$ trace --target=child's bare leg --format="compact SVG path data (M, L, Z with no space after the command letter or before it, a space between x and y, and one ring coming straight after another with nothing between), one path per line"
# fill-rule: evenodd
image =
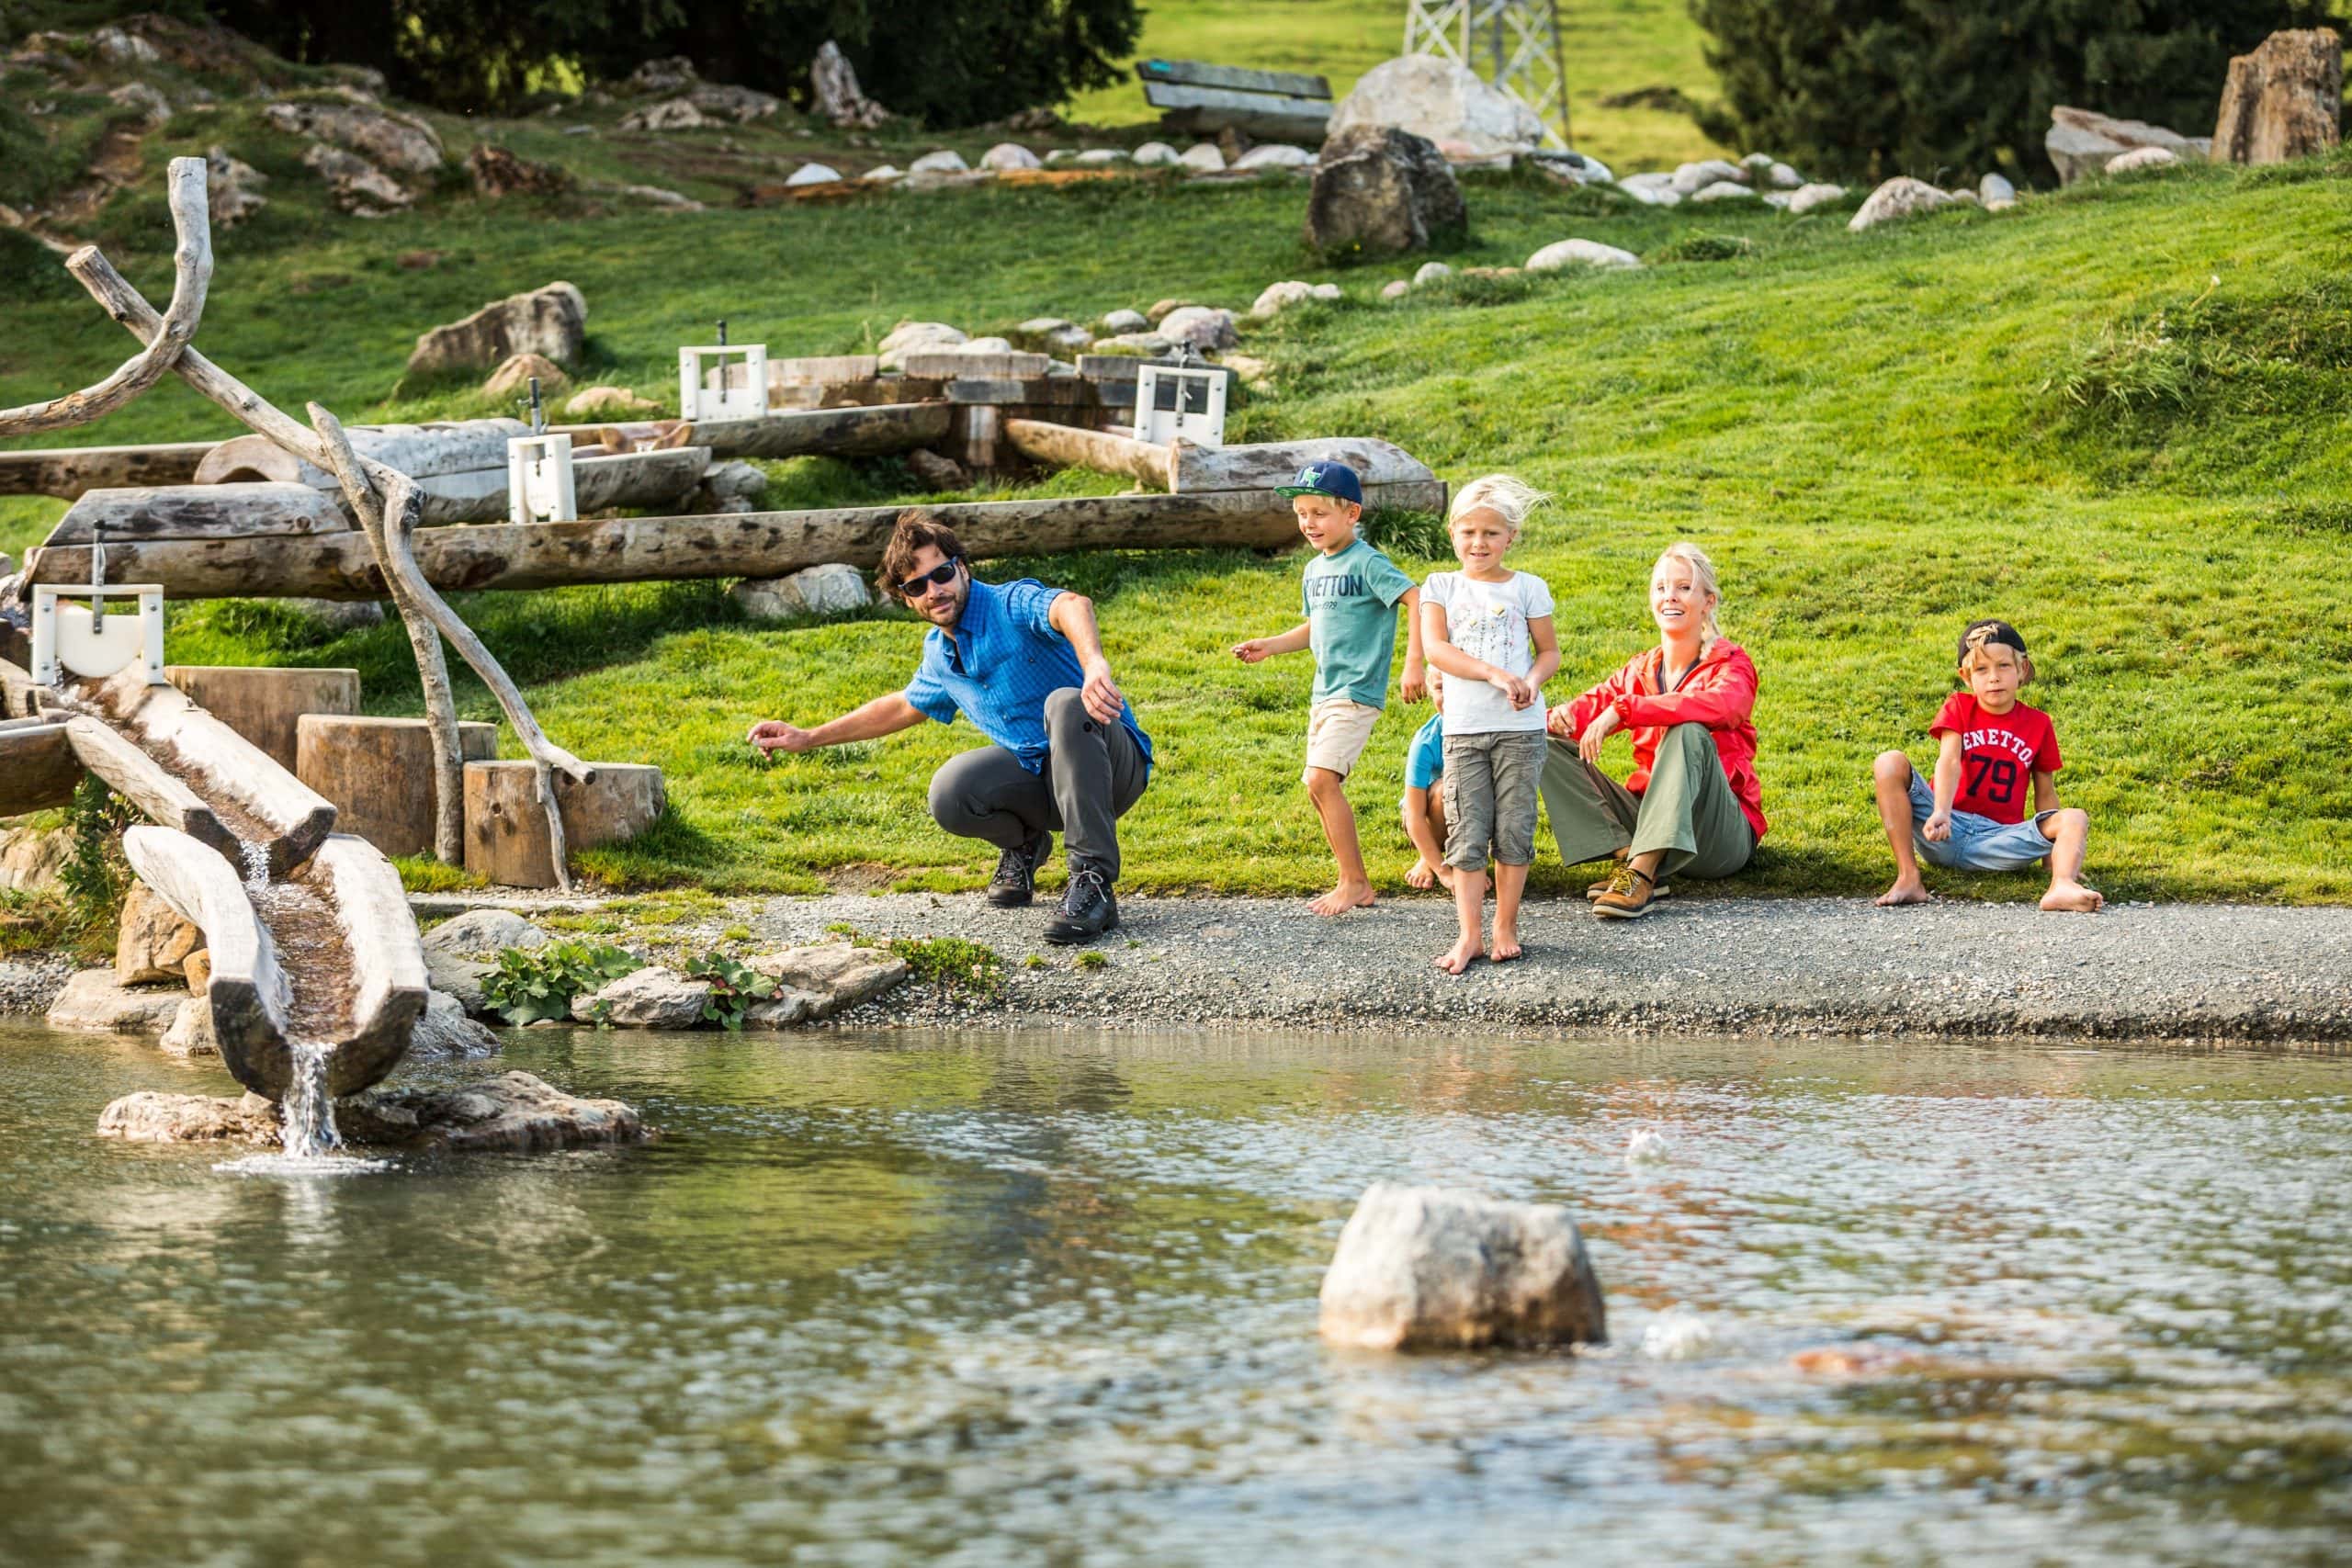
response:
M1419 856L1405 874L1409 886L1425 889L1442 882L1450 888L1453 878L1452 869L1443 863L1444 820L1442 801L1435 792L1421 791L1422 800L1417 805L1413 791L1408 791L1401 806L1402 826Z
M1457 867L1453 869L1453 887L1457 913L1458 937L1454 946L1434 961L1435 965L1447 973L1460 976L1475 960L1486 954L1482 928L1487 880L1483 868L1475 871Z
M1375 902L1375 895L1363 864L1354 818L1344 793L1342 775L1327 769L1308 768L1306 773L1307 789L1338 865L1340 880L1332 891L1310 902L1310 908L1320 915L1335 916Z
M1495 902L1494 932L1489 956L1496 963L1508 962L1522 955L1517 931L1519 909L1530 870L1528 865L1513 865L1498 862L1495 868Z
M2052 885L2039 905L2042 910L2053 912L2095 912L2103 908L2104 896L2079 882L2087 850L2087 815L2082 810L2070 808L2060 810L2041 823L2043 832L2052 840L2051 855Z
M1906 753L1892 750L1878 756L1873 768L1873 786L1879 812L1895 863L1897 875L1892 886L1875 901L1881 907L1924 903L1931 898L1918 870L1913 848L1914 816L1908 789L1914 768Z

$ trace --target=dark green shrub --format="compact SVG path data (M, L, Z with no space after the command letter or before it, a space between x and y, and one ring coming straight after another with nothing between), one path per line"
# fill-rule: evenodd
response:
M1654 265L1679 262L1714 262L1733 259L1755 254L1758 246L1747 237L1702 233L1691 233L1678 238L1650 253L1644 260Z

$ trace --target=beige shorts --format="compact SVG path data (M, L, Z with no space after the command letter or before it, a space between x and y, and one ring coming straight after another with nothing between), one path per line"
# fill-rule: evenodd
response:
M1383 710L1344 698L1332 698L1314 705L1310 711L1306 750L1306 770L1321 769L1346 777L1352 770L1369 740Z

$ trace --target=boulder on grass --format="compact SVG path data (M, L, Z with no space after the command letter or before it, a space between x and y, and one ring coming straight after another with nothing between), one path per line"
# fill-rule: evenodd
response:
M1822 182L1804 185L1792 194L1786 210L1792 216L1801 216L1814 209L1843 199L1846 194L1845 186L1832 183Z
M1605 1341L1603 1296L1574 1221L1558 1206L1509 1203L1447 1189L1376 1183L1367 1190L1344 1228L1320 1291L1320 1333L1333 1344L1373 1349L1464 1348L1495 1346L1534 1348Z
M1250 316L1258 319L1271 318L1287 307L1307 301L1314 297L1312 287L1304 281L1285 280L1268 285L1256 299L1250 310Z
M763 621L842 614L867 607L874 599L861 573L854 567L834 563L804 569L779 579L746 579L730 589L729 596L751 620Z
M1169 312L1158 324L1158 334L1174 343L1187 344L1204 353L1238 346L1238 336L1233 312L1214 307L1186 306Z
M2118 155L2108 162L2103 172L2110 175L2128 174L2147 169L2177 165L2180 161L2175 153L2162 147L2143 147Z
M2325 152L2339 144L2344 83L2342 42L2331 28L2275 32L2251 53L2231 59L2210 155L2217 161L2253 164L2281 163Z
M124 900L119 925L115 971L117 982L125 987L184 980L186 958L206 945L201 930L184 919L145 883L134 879Z
M214 226L224 229L235 227L267 205L268 199L255 188L267 183L267 176L230 154L224 147L217 144L207 149L209 216Z
M1336 107L1329 123L1329 134L1334 139L1362 130L1398 129L1432 142L1446 159L1456 162L1482 162L1501 155L1531 152L1544 142L1545 128L1534 110L1517 98L1485 81L1460 62L1417 53L1386 61L1364 74Z
M1466 208L1450 165L1433 141L1389 125L1340 131L1325 143L1316 167L1305 221L1307 244L1327 254L1389 254L1459 240L1466 231Z
M512 355L499 366L485 382L481 389L486 396L527 396L529 380L537 377L543 395L552 395L568 386L568 378L560 367L539 354L527 352Z
M560 363L577 360L583 344L587 306L580 288L568 282L557 282L486 305L460 321L433 329L420 336L406 367L411 373L492 368L516 354L532 353Z
M1953 204L1954 197L1925 182L1906 176L1898 176L1884 182L1871 194L1849 223L1849 231L1860 232L1879 223L1932 210Z
M424 174L438 169L444 161L444 148L436 132L425 121L377 106L352 102L281 101L266 106L264 118L282 131L311 137L352 152L379 168L408 174Z
M2161 147L2184 160L2203 160L2212 147L2210 139L2189 138L2171 130L2143 121L2120 118L2077 107L2058 105L2052 109L2052 126L2045 135L2045 150L2064 186L2100 174L2114 156L2143 147Z
M933 321L901 321L876 344L877 367L882 370L900 370L908 355L951 351L969 342L969 334L947 323Z
M853 67L834 40L828 39L820 48L810 66L810 81L815 109L840 129L875 129L889 118L888 109L864 96Z
M980 157L979 167L1001 171L1023 171L1042 168L1042 163L1034 152L1020 144L1010 142L1001 142L992 146Z
M466 166L479 195L493 200L514 195L536 196L561 195L573 187L572 175L558 166L524 160L505 149L488 142L481 142L467 156Z
M1613 269L1639 269L1643 265L1635 254L1623 249L1579 238L1556 242L1541 248L1530 255L1524 266L1527 271L1553 271L1577 266Z
M644 398L626 389L600 384L574 393L564 406L564 412L574 420L627 415L655 412L662 406L654 400Z

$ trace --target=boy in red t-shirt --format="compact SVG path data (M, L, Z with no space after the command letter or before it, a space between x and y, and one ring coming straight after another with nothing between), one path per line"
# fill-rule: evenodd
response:
M1882 753L1873 767L1877 805L1896 862L1897 880L1876 902L1882 907L1928 902L1929 896L1917 863L1920 858L1949 870L2018 871L2047 858L2052 869L2051 887L2040 903L2044 911L2094 912L2103 907L2103 897L2079 881L2087 847L2087 814L2059 807L2053 775L2064 765L2049 715L2018 701L2018 691L2033 677L2022 636L2003 620L1972 622L1960 638L1959 671L1970 688L1950 697L1929 728L1940 746L1931 788L1900 750Z

